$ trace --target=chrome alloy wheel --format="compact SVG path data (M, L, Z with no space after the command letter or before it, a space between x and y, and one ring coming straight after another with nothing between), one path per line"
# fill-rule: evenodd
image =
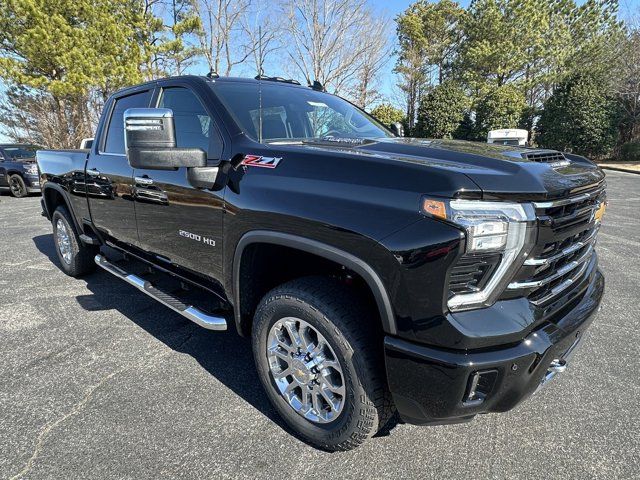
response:
M304 320L292 317L287 317L277 321L270 329L267 340L267 356L271 374L280 393L288 403L299 415L315 423L329 423L339 416L345 404L346 392L343 371L333 350L321 333Z
M67 229L64 223L61 219L58 219L56 223L56 229L57 245L61 255L63 259L66 263L70 265L72 260L72 250L70 237Z

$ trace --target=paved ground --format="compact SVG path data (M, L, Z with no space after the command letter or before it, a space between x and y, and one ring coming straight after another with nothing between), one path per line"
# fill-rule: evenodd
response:
M17 200L4 195L0 199L0 478L153 478L164 477L207 478L245 477L292 478L446 478L638 478L640 467L640 379L638 375L640 364L640 176L609 172L610 206L599 241L600 260L608 282L603 308L568 370L538 395L509 414L484 416L467 425L424 428L401 425L353 452L330 454L317 451L291 436L276 417L260 387L252 366L249 343L231 334L218 334L202 330L123 283L114 282L107 273L96 273L81 281L66 277L57 267L50 225L39 214L39 198Z

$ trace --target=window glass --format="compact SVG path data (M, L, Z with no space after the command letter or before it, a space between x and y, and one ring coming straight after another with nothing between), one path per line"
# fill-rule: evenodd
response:
M36 149L37 151L38 147L34 146L28 146L25 145L21 146L14 146L4 147L5 155L11 159L35 158Z
M105 143L105 152L109 153L124 154L124 126L123 115L124 111L130 108L148 108L151 96L151 90L147 91L138 93L121 98L117 100L110 120Z
M220 81L210 86L247 135L258 140L261 126L261 136L264 141L289 139L300 140L353 140L372 139L392 136L389 131L366 113L339 97L307 88L264 82L260 85L256 82L226 82Z
M268 107L262 109L262 121L263 137L267 136L269 138L288 138L292 137L290 129L291 125L287 118L287 113L284 107L280 106ZM259 131L260 113L259 109L249 110L249 112L255 133Z
M164 88L158 106L160 108L167 108L173 110L176 139L176 145L180 148L199 148L208 153L209 147L209 143L212 132L212 122L210 117L201 103L194 93L186 88L180 87Z
M329 135L349 135L351 131L348 123L343 115L325 105L318 105L320 104L314 106L313 110L307 112L307 116L311 126L313 137L325 137Z

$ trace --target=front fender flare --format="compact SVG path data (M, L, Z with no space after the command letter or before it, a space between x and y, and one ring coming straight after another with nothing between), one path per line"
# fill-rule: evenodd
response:
M365 262L356 256L330 245L300 236L272 231L262 230L258 230L245 233L236 246L233 261L233 294L235 309L235 320L239 332L241 323L240 300L240 268L243 251L248 245L256 243L269 243L293 248L322 257L342 265L360 275L365 281L371 290L376 302L384 331L393 335L397 334L397 329L391 301L384 285L377 273Z

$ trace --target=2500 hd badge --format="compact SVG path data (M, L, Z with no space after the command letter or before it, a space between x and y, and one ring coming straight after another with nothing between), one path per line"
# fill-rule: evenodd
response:
M186 238L200 242L201 242L208 245L215 246L216 244L215 240L207 237L204 237L200 235L185 231L186 230L179 230L179 235Z

